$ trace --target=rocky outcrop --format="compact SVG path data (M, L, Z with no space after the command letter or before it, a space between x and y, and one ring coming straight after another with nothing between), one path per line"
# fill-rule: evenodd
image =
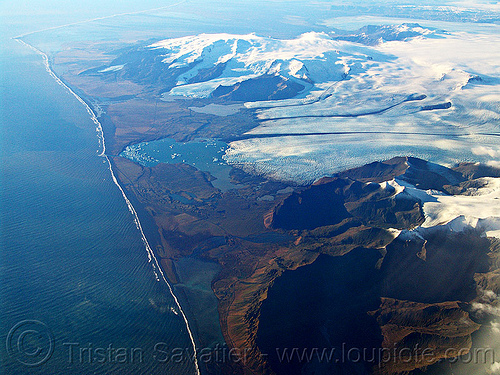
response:
M241 102L253 101L276 100L292 98L306 87L290 79L275 75L264 75L257 78L249 79L230 86L219 86L210 94L214 98L218 98L233 101L243 101Z
M289 230L294 229L305 229L310 230L318 227L336 225L348 218L355 218L365 225L377 227L402 229L415 227L424 221L423 211L418 199L405 195L399 197L395 188L390 185L382 185L375 183L367 183L351 180L347 178L328 178L320 180L308 188L298 193L294 193L277 206L272 213L272 218L268 220L271 227Z
M407 373L416 369L428 367L442 359L455 358L460 354L464 355L468 354L472 344L471 334L479 329L480 325L471 320L468 313L462 308L460 302L448 302L432 304L426 304L387 298L382 298L379 309L370 313L377 321L381 328L383 339L380 361L378 365L374 367L374 374L398 374Z
M461 174L465 179L471 180L480 178L485 177L500 177L500 168L483 164L477 163L460 163L458 166L453 168L453 170Z

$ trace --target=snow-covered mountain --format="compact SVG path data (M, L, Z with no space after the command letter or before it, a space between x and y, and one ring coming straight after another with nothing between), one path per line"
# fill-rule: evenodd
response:
M351 75L365 72L373 63L391 60L391 55L381 54L369 46L385 41L408 40L416 36L435 36L435 31L416 24L404 24L387 26L368 26L353 33L336 31L331 33L309 32L292 39L285 40L251 34L244 35L222 34L204 34L163 40L146 46L131 50L120 56L108 67L100 67L99 74L123 74L125 78L155 85L162 91L170 94L196 98L213 97L224 97L231 100L244 101L256 101L294 98L298 93L307 94L314 87L344 80Z
M331 34L332 38L336 40L342 40L360 43L366 45L376 45L390 41L407 41L412 38L420 36L433 37L438 37L446 32L432 28L423 27L417 23L404 23L399 25L367 25L353 32L335 29Z
M311 32L302 35L292 40L282 40L257 36L253 34L245 35L215 34L202 34L197 36L166 40L153 44L150 48L159 49L166 55L163 61L169 68L180 67L186 67L195 62L197 63L193 68L178 77L178 83L183 84L188 83L203 70L223 65L220 73L222 77L233 78L249 78L266 74L279 74L285 77L319 82L341 76L348 72L348 67L341 63L334 64L347 54L340 51L340 44L332 40L327 34Z
M170 95L180 95L199 98L213 96L222 96L239 88L243 82L248 81L245 91L257 90L263 95L252 95L247 100L243 94L228 98L246 101L292 98L301 92L307 91L315 84L341 80L354 71L362 69L363 64L369 64L373 57L369 55L374 52L364 46L334 39L326 33L309 32L301 35L295 39L283 40L255 35L205 34L165 40L127 52L115 59L109 67L100 67L99 74L122 74L127 78L145 83L160 85L164 91L170 91ZM216 92L217 87L233 87L233 89Z

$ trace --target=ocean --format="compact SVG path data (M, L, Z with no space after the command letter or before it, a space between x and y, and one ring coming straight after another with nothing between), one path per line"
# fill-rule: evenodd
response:
M158 280L134 219L120 191L112 179L106 159L100 156L101 148L96 126L82 104L47 73L41 56L15 40L3 38L1 49L1 109L2 129L1 139L0 206L1 223L0 300L0 373L11 374L155 374L159 373L193 374L192 345L184 320L165 282ZM185 354L171 359L172 352Z

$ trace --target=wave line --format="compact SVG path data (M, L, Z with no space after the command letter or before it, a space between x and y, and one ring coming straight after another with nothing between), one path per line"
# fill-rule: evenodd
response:
M185 323L190 340L192 344L194 353L193 358L197 375L201 375L198 363L196 343L186 315L180 303L164 273L155 254L154 253L145 235L137 212L119 182L114 172L110 158L105 152L106 148L104 134L102 126L96 114L88 104L66 84L61 80L51 68L48 56L43 52L35 47L16 37L15 40L28 47L38 54L42 56L46 70L54 80L76 98L86 109L95 125L101 147L101 151L98 156L104 158L107 162L109 171L113 181L120 191L126 203L129 210L134 218L134 222L141 235L142 240L147 252L149 261L153 266L153 270L157 279L156 269L160 274L162 279L166 284Z

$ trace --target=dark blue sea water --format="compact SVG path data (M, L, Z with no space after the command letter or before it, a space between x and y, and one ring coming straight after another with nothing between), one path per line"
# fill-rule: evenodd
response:
M40 56L14 40L4 38L1 43L0 87L1 149L0 198L0 374L193 374L194 366L189 357L177 363L171 360L164 363L165 353L176 347L191 349L191 344L184 321L175 311L175 303L165 284L156 280L139 232L120 192L113 182L105 160L98 156L99 143L94 124L83 106L46 72ZM40 361L50 355L45 362L37 366L26 366Z

